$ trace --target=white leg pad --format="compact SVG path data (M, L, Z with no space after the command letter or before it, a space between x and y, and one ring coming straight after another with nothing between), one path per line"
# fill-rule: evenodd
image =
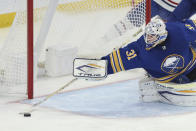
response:
M194 82L186 84L167 83L162 83L156 82L157 87L157 91L160 97L160 100L161 102L175 105L184 106L196 106L196 82Z
M159 97L157 93L157 91L155 85L155 81L153 79L149 78L145 78L145 79L140 80L139 85L139 92L140 96L139 97L142 102L152 102L159 101Z
M143 102L153 102L158 101L169 104L183 106L196 106L196 82L185 84L167 83L161 83L157 81L155 81L149 78L145 78L147 79L143 79L139 82L140 100Z

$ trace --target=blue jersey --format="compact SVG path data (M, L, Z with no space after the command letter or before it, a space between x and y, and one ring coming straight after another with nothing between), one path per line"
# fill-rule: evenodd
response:
M152 0L151 3L151 17L153 17L157 15L159 15L163 20L170 21L176 21L176 17L174 17L172 13L181 1L182 0L175 0L177 1L171 0Z
M137 68L143 68L153 77L157 80L163 82L167 82L171 81L175 82L181 75L185 75L192 71L196 66L195 61L196 63L196 55L195 51L192 46L196 46L196 21L187 20L183 23L177 22L169 22L165 25L168 32L168 36L166 40L163 44L158 45L147 52L146 48L146 44L142 35L138 40L127 45L126 47L115 50L110 54L101 59L108 59L108 74L111 74L125 70Z
M173 20L173 19L178 21L181 20L187 19L191 17L192 15L196 13L196 0L182 0L182 1L176 8L173 12L169 19Z
M190 18L192 15L196 13L196 0L152 0L151 3L151 16L153 17L157 15L158 15L163 19L169 21L179 21Z
M153 0L150 2L154 3L154 2L161 6L163 8L169 11L169 12L173 12L178 5L182 0Z
M182 21L183 19L187 19L191 17L192 15L196 13L196 0L151 0L151 17L158 15L164 20L169 21ZM143 5L145 1L143 1L129 12L128 11L127 17L131 22L132 23L136 26L140 26L142 25L144 21L143 21L140 23L135 24L133 20L132 21L132 16L136 17L135 14L140 14L144 12L141 12L141 8L143 8ZM140 15L137 16L140 17ZM138 19L140 19L139 17Z

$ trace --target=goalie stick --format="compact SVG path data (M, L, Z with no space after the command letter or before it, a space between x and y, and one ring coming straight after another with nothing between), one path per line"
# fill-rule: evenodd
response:
M47 96L43 99L32 105L28 111L24 112L20 112L19 114L24 115L26 117L27 116L31 116L31 113L36 110L35 108L39 105L43 103L53 96L57 94L67 87L71 84L77 80L77 78L73 78L73 79L57 90L53 92Z

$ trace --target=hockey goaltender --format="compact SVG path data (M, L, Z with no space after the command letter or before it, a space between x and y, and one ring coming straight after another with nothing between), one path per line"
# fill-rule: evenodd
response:
M140 93L140 97L141 101L145 102L149 102L160 101L166 103L183 106L196 106L196 39L196 20L187 20L180 22L170 22L164 23L162 19L158 17L159 18L153 19L146 25L144 34L136 41L130 43L126 46L113 51L113 52L101 58L101 60L90 60L90 64L88 59L75 59L74 64L74 77L84 77L86 80L89 75L86 77L78 75L79 72L101 74L93 76L94 75L90 75L92 79L98 79L98 76L103 78L107 76L118 72L132 69L137 68L143 68L147 73L148 77L144 79L139 82Z

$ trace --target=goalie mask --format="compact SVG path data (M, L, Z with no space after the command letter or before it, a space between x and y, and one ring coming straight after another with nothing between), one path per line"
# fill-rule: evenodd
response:
M146 28L145 29L144 39L146 43L146 50L149 50L159 44L166 40L168 33L166 29L166 26L164 22L160 19L153 19L155 20L151 20L151 22L147 24Z

